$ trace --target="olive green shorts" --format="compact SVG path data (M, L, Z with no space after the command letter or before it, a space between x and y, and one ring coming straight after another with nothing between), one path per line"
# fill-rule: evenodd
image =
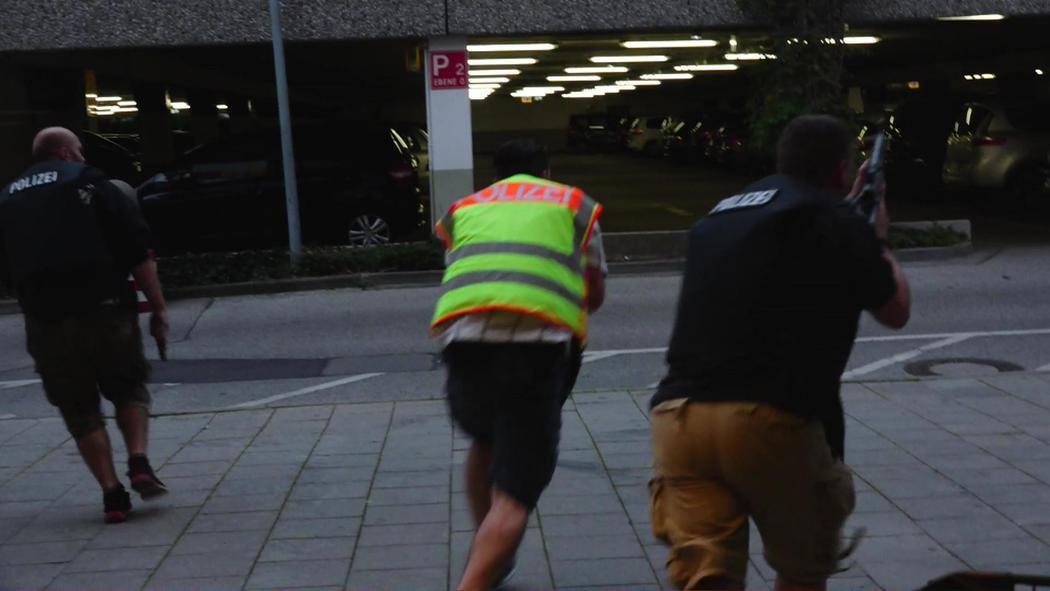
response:
M678 588L692 589L705 579L725 578L744 583L748 560L749 518L753 520L762 538L766 560L784 581L802 585L818 585L838 570L841 551L841 530L855 503L852 475L842 462L833 458L820 421L808 420L767 405L755 403L700 403L679 399L665 402L652 409L651 420L656 474L650 485L653 534L672 543L668 566L670 578Z
M151 397L145 385L149 377L150 367L144 356L142 338L135 311L116 305L104 305L93 311L54 319L26 316L27 349L34 361L49 402L59 409L69 431L76 439L104 426L100 396L112 402L116 408L137 406L149 411Z

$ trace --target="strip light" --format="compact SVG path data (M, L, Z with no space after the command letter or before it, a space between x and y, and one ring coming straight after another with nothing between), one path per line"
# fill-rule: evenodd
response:
M494 92L494 90L488 89L468 89L468 95L470 100L484 100Z
M224 111L229 109L229 106L226 104L216 104L216 109L220 111Z
M625 73L629 72L629 68L621 66L610 66L596 66L574 67L568 67L564 69L567 74L612 74Z
M665 62L671 59L665 55L625 55L623 56L595 56L590 58L591 63L648 63Z
M588 82L601 81L602 77L598 75L553 75L547 77L547 80L551 82Z
M674 70L678 72L714 72L735 71L739 69L739 65L735 64L695 64L691 65L683 65L675 66Z
M879 43L881 39L875 36L847 36L842 39L842 42L847 45L869 45Z
M111 102L116 103L120 101L124 100L123 97L117 96L96 96L95 99L96 102Z
M1036 70L1035 68L1035 73L1040 76L1044 75L1044 70L1037 68Z
M187 110L191 109L191 105L189 103L182 101L174 101L170 104L172 109L181 110Z
M995 21L1004 20L1005 16L1001 14L980 14L976 15L950 16L942 17L938 17L938 20L943 21Z
M751 52L753 53L726 53L724 56L725 59L731 61L756 61L772 59L777 59L777 55L758 53Z
M718 41L707 39L687 39L685 40L656 40L628 41L621 43L621 46L630 49L672 48L708 48L718 46Z
M663 84L658 80L621 80L616 82L617 85L626 86L657 86Z
M479 77L475 78L469 78L469 84L499 84L506 83L510 82L510 78L504 77Z
M122 100L124 101L119 101L118 100L117 105L121 107L132 107L137 106L137 102L133 100Z
M483 59L468 59L468 65L473 66L518 66L535 65L539 61L534 58L487 58Z
M495 90L501 87L501 84L491 83L480 83L482 84L474 83L469 84L469 89L480 90Z
M656 74L647 74L640 77L644 80L686 80L694 78L694 75L690 73L660 73Z
M550 43L521 43L519 44L490 44L468 45L466 50L469 52L481 53L488 52L507 52L530 51L550 51L556 49L557 45Z
M519 69L492 69L490 70L469 70L468 75L473 77L496 76L510 76L519 75L523 72Z

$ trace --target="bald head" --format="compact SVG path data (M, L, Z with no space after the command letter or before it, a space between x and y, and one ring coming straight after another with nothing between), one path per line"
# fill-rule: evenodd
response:
M35 161L57 160L81 163L85 162L82 145L78 137L68 129L60 127L50 127L42 130L35 136L32 146L32 155Z

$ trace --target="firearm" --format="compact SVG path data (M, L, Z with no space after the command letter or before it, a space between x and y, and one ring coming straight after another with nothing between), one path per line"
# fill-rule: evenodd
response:
M875 225L878 215L885 183L884 172L884 163L886 135L884 131L879 131L875 136L873 147L869 158L864 184L859 194L854 200L854 205L859 213Z

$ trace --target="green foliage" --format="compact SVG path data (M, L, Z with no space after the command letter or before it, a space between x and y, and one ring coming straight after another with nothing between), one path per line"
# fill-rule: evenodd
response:
M771 26L772 46L761 50L776 55L777 59L768 61L757 71L753 96L749 104L752 139L757 149L771 157L781 131L792 119L802 114L823 113L842 116L847 113L842 88L844 45L825 41L841 39L845 31L843 12L845 0L736 0L743 13Z
M969 236L952 228L934 223L928 229L912 228L890 227L889 240L892 249L922 248L933 247L943 247L952 246L963 243L969 240Z
M343 274L442 269L444 262L443 248L437 243L414 243L365 248L335 247L304 249L298 268L293 273L287 251L278 250L248 251L232 253L213 253L189 254L158 260L158 267L164 287L182 287L283 279L295 277L317 277Z

